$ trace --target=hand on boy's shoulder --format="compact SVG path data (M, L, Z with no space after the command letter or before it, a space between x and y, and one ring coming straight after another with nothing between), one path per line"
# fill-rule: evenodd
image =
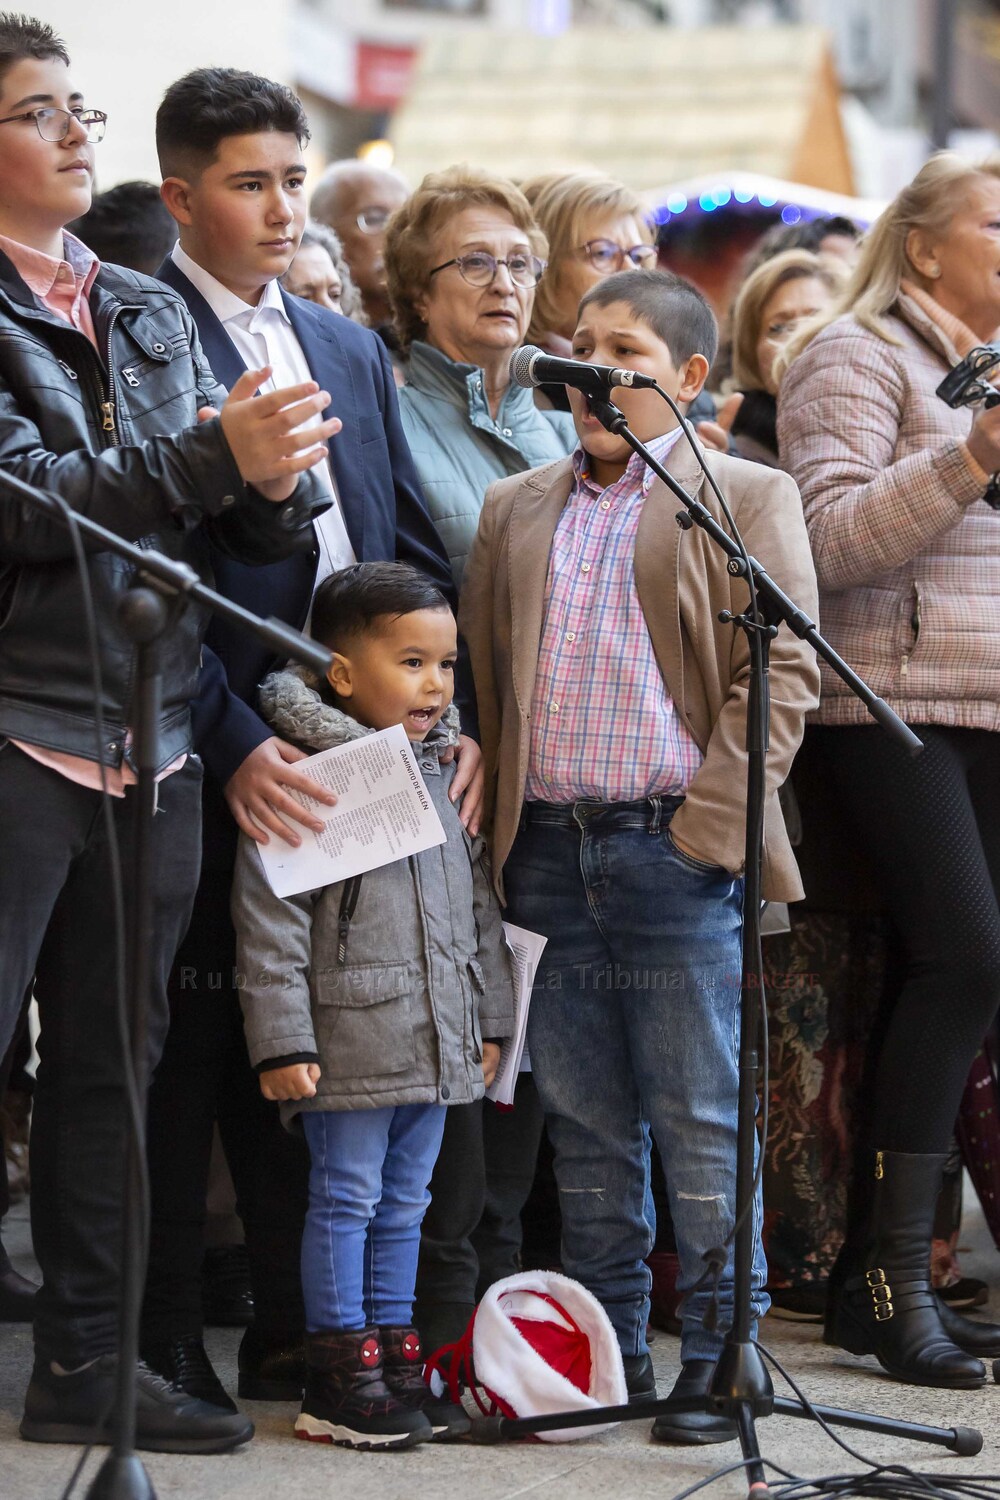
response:
M458 748L445 751L440 758L445 765L452 759L457 759L457 769L449 794L450 800L457 803L461 797L459 812L461 822L471 836L476 837L480 830L485 788L485 776L481 749L475 740L465 735L460 735Z

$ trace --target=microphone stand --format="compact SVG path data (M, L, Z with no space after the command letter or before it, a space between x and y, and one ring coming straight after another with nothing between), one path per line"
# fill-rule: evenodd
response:
M762 981L760 969L760 893L765 787L764 767L769 735L769 647L783 622L837 672L881 726L915 755L923 748L921 741L840 657L818 631L814 623L697 499L686 492L631 431L622 412L609 401L606 387L603 400L589 395L590 409L608 430L621 437L684 505L675 520L685 531L699 525L726 554L729 574L752 582L750 607L738 616L726 611L720 618L742 629L747 636L750 658L747 722L747 776L738 1111L733 1321L717 1364L709 1394L704 1397L672 1397L639 1404L528 1418L493 1417L473 1420L473 1440L488 1444L545 1432L623 1421L646 1420L663 1413L705 1411L730 1417L736 1423L752 1500L763 1500L767 1486L756 1430L756 1419L773 1413L800 1418L822 1417L827 1423L936 1444L965 1457L981 1451L983 1436L971 1427L938 1428L839 1408L811 1405L774 1395L770 1376L752 1334L753 1201L755 1181L757 1044Z
M155 808L162 678L158 644L182 610L196 604L246 629L279 653L292 657L325 675L331 654L276 618L262 619L204 585L193 568L154 551L137 546L74 511L71 519L91 551L108 550L127 560L136 569L136 580L118 603L119 620L137 652L136 688L133 731L133 757L137 776L132 871L132 908L128 926L127 959L128 1030L139 1117L138 1132L130 1119L127 1129L118 1330L118 1356L112 1447L86 1493L93 1500L155 1500L155 1490L136 1451L136 1375L141 1310L146 1272L148 1206L143 1199L144 1123L148 1085L147 1029L152 987L151 958L152 903L151 890L152 826ZM66 504L4 472L0 484L12 499L68 526Z

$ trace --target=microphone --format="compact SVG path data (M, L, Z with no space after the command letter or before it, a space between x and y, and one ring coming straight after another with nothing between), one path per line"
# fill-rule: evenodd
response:
M511 360L509 373L511 382L516 385L529 388L548 383L569 385L596 399L607 398L612 387L654 388L656 384L655 378L632 370L595 365L548 355L536 347L527 345L516 350Z

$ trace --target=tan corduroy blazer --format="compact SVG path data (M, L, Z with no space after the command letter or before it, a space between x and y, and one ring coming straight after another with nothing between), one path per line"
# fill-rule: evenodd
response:
M727 558L699 528L683 532L674 519L681 506L662 482L654 481L644 502L636 539L635 572L638 593L660 669L685 724L706 758L672 824L681 842L705 860L738 873L743 868L745 831L745 718L749 664L745 633L718 620L720 610L742 611L748 599L747 586L727 573ZM495 878L502 897L502 871L518 828L528 764L532 697L542 624L549 555L557 521L573 487L572 461L568 458L493 484L488 491L465 574L459 620L470 650L478 697ZM750 551L804 610L816 619L816 583L798 491L786 474L713 452L706 456ZM771 648L771 723L765 827L764 896L775 901L800 899L802 889L777 797L801 739L805 716L818 702L819 675L812 651L782 626ZM681 439L669 454L668 471L721 521L720 509L687 443Z

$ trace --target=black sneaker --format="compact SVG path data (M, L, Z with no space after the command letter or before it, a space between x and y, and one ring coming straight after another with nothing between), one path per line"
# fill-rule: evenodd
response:
M435 1441L446 1441L467 1435L471 1430L471 1422L463 1407L450 1399L446 1390L440 1397L434 1393L423 1378L424 1358L418 1332L414 1326L381 1328L379 1332L383 1349L383 1371L385 1382L395 1397L409 1410L422 1412L430 1423Z
M240 1399L270 1401L301 1401L306 1379L305 1352L302 1336L289 1333L272 1333L261 1330L255 1323L246 1329L240 1344L238 1354L238 1378L237 1393Z
M20 1426L21 1436L29 1441L82 1445L87 1443L108 1444L113 1441L113 1418L118 1362L116 1355L108 1353L81 1370L65 1375L54 1373L47 1363L36 1360L25 1400L25 1410ZM192 1454L225 1453L249 1441L254 1433L253 1424L240 1413L231 1414L175 1388L141 1362L137 1363L135 1448L151 1451Z
M160 1342L142 1342L141 1357L146 1364L175 1387L200 1400L234 1414L238 1409L225 1390L214 1369L201 1339L192 1336Z
M657 1416L651 1430L651 1436L654 1441L674 1445L704 1445L731 1441L739 1437L737 1425L734 1419L710 1410L706 1406L704 1410L679 1412L667 1411ZM706 1396L711 1387L716 1362L712 1360L692 1360L683 1364L680 1372L670 1393L670 1397L689 1398Z
M203 1318L206 1326L229 1327L244 1327L252 1323L254 1306L250 1280L249 1263L245 1244L206 1249L201 1272Z
M986 1283L975 1278L961 1277L949 1285L936 1288L936 1294L941 1301L953 1309L962 1309L983 1306L989 1299L989 1289Z
M376 1328L369 1328L357 1331L331 1330L306 1335L307 1375L303 1406L294 1426L297 1438L366 1450L405 1449L431 1439L434 1431L423 1412L410 1410L397 1399L384 1380L382 1352Z
M629 1356L623 1356L623 1362L629 1405L657 1400L655 1376L651 1358L648 1353Z

